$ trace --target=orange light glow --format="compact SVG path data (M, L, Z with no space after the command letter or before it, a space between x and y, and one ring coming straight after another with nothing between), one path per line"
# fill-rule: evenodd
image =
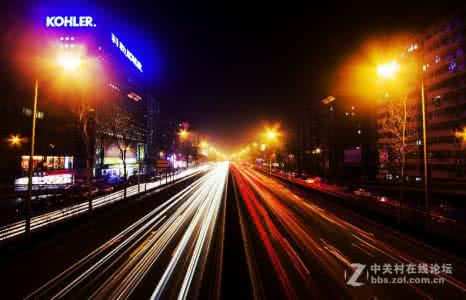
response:
M392 62L384 64L379 65L377 68L377 73L380 77L387 78L393 78L397 72L398 72L400 67L398 63L394 60Z
M81 64L81 60L80 56L75 53L67 52L62 52L64 53L60 53L57 59L58 64L65 70L63 71L69 72L78 70Z
M189 132L187 130L183 129L179 132L180 138L184 140L185 139L189 136Z
M456 132L455 135L457 138L461 138L463 139L463 143L466 143L466 128L463 128L463 131Z
M24 138L22 138L18 135L12 135L8 138L8 142L9 142L11 146L20 146L21 144L24 140Z

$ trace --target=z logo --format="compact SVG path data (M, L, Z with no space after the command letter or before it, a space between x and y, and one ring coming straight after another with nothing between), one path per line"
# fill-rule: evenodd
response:
M354 263L350 266L355 269L354 270L353 274L350 276L346 283L349 285L356 287L364 285L365 284L357 281L364 270L366 266L367 265L356 263ZM345 281L347 278L347 273L345 269L344 277L345 275Z

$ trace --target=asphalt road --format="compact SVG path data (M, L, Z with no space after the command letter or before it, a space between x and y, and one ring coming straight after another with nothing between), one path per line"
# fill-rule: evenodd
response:
M9 274L0 281L0 287L3 299L22 299L33 292L83 258L100 248L129 227L155 209L165 204L167 200L180 194L184 189L192 186L205 176L205 172L196 176L171 186L160 192L150 192L143 196L123 201L116 202L115 204L93 212L91 217L84 215L43 231L34 234L29 242L17 241L4 245L0 249L0 268L3 274ZM44 293L32 298L47 299L52 296L48 293ZM75 297L71 292L70 297ZM61 285L67 281L61 281ZM68 279L74 278L71 275Z
M234 164L220 163L203 174L178 184L163 192L125 201L95 212L91 217L82 217L62 224L45 232L37 233L29 244L12 244L0 250L0 268L5 275L1 282L2 298L7 299L117 299L345 299L465 299L465 259L432 247L328 200L324 196L286 184L247 167ZM397 278L408 280L416 277L444 283L376 283L370 281ZM422 273L424 264L427 264L427 274ZM360 275L354 275L356 270L362 270Z
M335 205L320 195L301 190L287 185L245 166L233 165L232 170L237 193L236 200L243 230L243 239L251 267L249 273L253 283L253 293L267 299L285 298L292 299L401 299L464 299L466 294L465 275L465 260L427 245L395 231L391 228L375 222L348 209ZM350 281L355 270L362 268L361 275ZM415 281L439 281L444 283L419 283ZM424 264L427 264L427 274L424 274ZM381 283L386 279L391 283Z

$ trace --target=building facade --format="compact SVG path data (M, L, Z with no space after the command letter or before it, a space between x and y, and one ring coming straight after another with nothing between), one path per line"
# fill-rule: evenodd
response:
M366 111L362 109L361 99L350 97L330 96L313 103L301 114L296 126L296 157L298 166L301 171L312 175L323 176L335 182L362 182L375 178L376 162L375 137L375 119Z
M465 143L463 131L466 126L466 80L464 52L466 48L466 15L463 11L431 26L400 51L399 64L404 69L410 69L409 73L400 70L401 79L404 83L400 93L399 83L396 92L385 86L381 87L377 114L378 134L377 147L379 151L379 167L378 178L382 180L396 180L400 175L399 169L387 167L390 163L400 158L391 149L397 144L390 137L384 125L390 116L389 111L391 103L401 100L407 102L408 119L406 124L405 141L406 152L405 180L409 182L420 182L424 181L423 170L421 84L424 84L425 96L428 169L430 178L437 182L452 182L466 180L466 160Z
M117 106L125 116L126 124L132 132L126 154L126 160L128 175L143 171L142 165L150 165L150 161L157 159L157 120L159 113L158 105L151 86L144 76L145 66L136 47L131 47L129 41L112 30L113 26L97 16L90 14L73 15L67 11L61 15L58 9L52 9L33 16L37 19L30 30L36 38L30 45L30 51L39 55L46 52L50 65L59 64L65 70L58 70L55 66L51 67L52 72L36 72L35 76L40 82L37 121L36 155L34 159L34 177L41 179L54 173L66 171L72 174L72 178L83 176L87 156L91 156L94 175L108 178L112 176L120 177L124 174L120 148L115 138L116 134L108 131L99 116ZM8 132L18 133L25 138L22 147L9 152L15 162L14 170L9 170L20 181L26 176L28 167L29 140L32 111L32 96L23 102L12 99L8 109L16 113L10 115ZM66 74L67 68L79 63L82 70ZM83 136L84 117L87 134ZM81 58L79 62L75 61L78 54Z

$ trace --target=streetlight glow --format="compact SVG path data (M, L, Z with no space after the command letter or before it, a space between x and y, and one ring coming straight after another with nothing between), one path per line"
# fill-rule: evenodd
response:
M461 138L463 139L463 143L466 143L466 127L462 129L464 130L463 131L459 131L455 133L455 135L457 138Z
M188 137L189 133L187 130L183 129L179 132L179 134L181 139L186 139Z
M11 146L19 146L23 140L19 135L11 135L9 139L8 140Z
M273 140L275 139L277 135L276 131L270 129L270 130L267 131L266 135L269 140Z
M392 62L384 64L379 65L377 68L377 73L380 77L387 78L393 78L395 74L396 73L397 73L400 67L398 63L394 60Z
M64 70L68 72L77 70L81 64L81 58L77 55L73 53L67 52L62 52L58 57L58 63Z

